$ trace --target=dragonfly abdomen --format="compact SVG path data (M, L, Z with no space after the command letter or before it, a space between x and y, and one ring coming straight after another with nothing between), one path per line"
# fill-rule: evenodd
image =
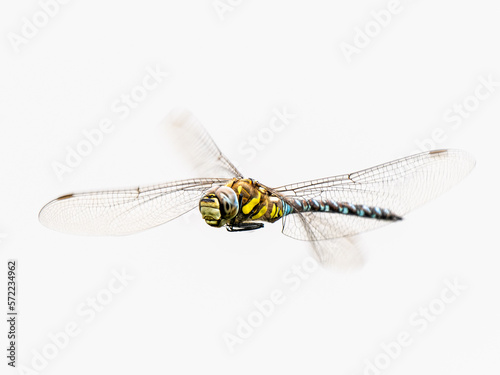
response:
M402 218L386 208L382 208L375 206L371 206L360 204L354 204L346 202L339 202L329 199L303 199L296 198L291 201L291 205L292 209L290 213L299 212L326 212L349 215L353 215L373 219L393 221L401 220Z

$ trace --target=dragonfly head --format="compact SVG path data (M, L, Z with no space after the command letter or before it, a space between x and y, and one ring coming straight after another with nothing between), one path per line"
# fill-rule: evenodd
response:
M209 226L220 227L226 224L237 215L239 208L238 198L234 190L226 186L218 186L220 187L215 187L209 190L199 202L199 208L203 218Z

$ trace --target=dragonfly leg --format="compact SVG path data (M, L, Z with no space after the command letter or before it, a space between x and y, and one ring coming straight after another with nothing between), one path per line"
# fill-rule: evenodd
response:
M264 227L264 223L240 223L238 224L227 224L226 227L227 231L232 232L247 231L259 229Z

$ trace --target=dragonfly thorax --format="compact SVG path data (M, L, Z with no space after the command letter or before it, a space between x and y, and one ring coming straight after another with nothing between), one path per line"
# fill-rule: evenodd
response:
M239 208L238 198L235 191L229 187L225 186L211 188L203 197L199 203L199 208L203 218L209 226L220 227L225 225L237 215Z

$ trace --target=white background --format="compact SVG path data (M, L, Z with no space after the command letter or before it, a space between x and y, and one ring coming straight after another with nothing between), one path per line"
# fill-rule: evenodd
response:
M492 151L497 144L500 86L454 129L442 118L448 109L474 94L480 76L500 80L500 63L498 10L494 1L402 1L389 23L348 61L340 48L343 42L353 45L357 28L364 30L376 13L388 7L387 1L225 1L231 9L219 15L211 1L149 1L70 1L16 51L10 32L21 36L25 17L30 21L42 8L36 0L1 6L2 35L0 67L1 233L1 301L6 301L6 260L15 257L19 264L19 319L18 364L33 369L32 359L44 351L53 356L38 373L61 374L211 373L230 374L346 374L379 373L365 367L378 359L386 374L499 373L500 363L499 285L497 231L497 153ZM443 129L437 148L464 148L475 156L478 164L470 176L450 192L409 215L404 221L364 235L361 240L367 261L362 269L348 273L315 270L294 290L282 279L307 257L307 244L281 236L279 223L254 233L232 234L206 226L196 211L163 226L128 237L81 237L52 232L37 221L38 209L56 196L75 191L124 187L191 177L191 172L162 136L161 121L175 105L189 108L202 122L225 153L248 175L270 186L349 172L416 152L418 142ZM224 340L225 333L235 334L239 320L256 311L253 303L267 299L276 288L285 295L284 301L231 354ZM113 119L114 128L71 172L58 179L51 165L65 160L68 146L74 149L84 138L82 131L96 128L103 117ZM170 74L124 119L111 109L114 102L141 84L149 66ZM115 270L134 277L90 322L77 311L88 298L105 292ZM422 330L409 320L420 308L436 302L447 283L456 280L467 288ZM61 331L73 321L80 332L54 354L49 335ZM285 109L297 116L282 130L269 135L267 128L275 110ZM383 346L407 331L412 343L385 363ZM268 136L255 159L248 156L248 138ZM1 353L7 345L6 324L0 331ZM1 369L8 367L2 353Z

